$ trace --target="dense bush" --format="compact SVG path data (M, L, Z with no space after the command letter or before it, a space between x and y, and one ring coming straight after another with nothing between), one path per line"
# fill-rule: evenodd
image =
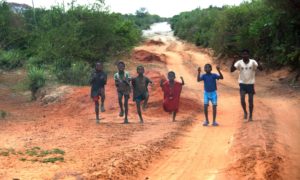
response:
M23 57L21 52L17 50L13 50L7 51L0 50L0 65L1 69L10 70L19 67L21 67L24 60L24 57Z
M87 62L79 61L71 63L71 61L67 62L62 60L57 60L54 65L52 71L56 76L59 82L66 83L68 83L76 85L87 85L89 81L91 73L91 69L92 70Z
M268 0L254 0L250 2L245 2L238 6L225 6L221 8L214 7L210 7L206 9L196 9L190 12L185 12L173 17L171 21L172 28L177 36L201 46L214 48L215 52L231 56L238 53L241 49L246 48L251 50L253 57L259 57L271 66L291 65L296 68L300 68L300 5L299 1L291 0L292 1L278 0L274 1Z

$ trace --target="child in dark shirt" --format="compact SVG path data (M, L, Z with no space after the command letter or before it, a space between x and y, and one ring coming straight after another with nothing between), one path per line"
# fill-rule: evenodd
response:
M105 111L104 107L105 95L105 86L107 82L107 75L103 70L103 64L99 62L97 64L96 62L95 70L92 74L90 82L91 86L91 98L94 100L95 104L96 122L97 123L99 123L99 100L101 96L101 112L103 112Z
M148 84L151 83L152 85L152 82L148 77L144 76L144 67L142 66L138 66L137 69L138 76L132 79L133 93L133 99L136 103L137 111L140 119L140 123L143 123L143 121L140 104L141 104L141 101L144 101L143 108L144 109L146 108L149 96L148 89Z

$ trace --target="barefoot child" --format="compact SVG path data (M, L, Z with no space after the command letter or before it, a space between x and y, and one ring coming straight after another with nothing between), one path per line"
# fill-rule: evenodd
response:
M203 124L203 126L208 126L209 124L208 113L208 109L209 101L211 101L213 105L213 121L212 125L214 126L218 126L218 123L216 122L217 100L217 89L216 80L223 79L223 76L220 70L220 68L218 65L216 68L219 74L220 75L214 74L216 73L211 73L212 69L211 65L210 64L206 64L204 67L206 74L202 74L201 76L201 67L198 68L198 72L197 81L204 81L204 105L205 121Z
M97 123L99 123L99 100L101 96L101 112L103 112L105 111L104 107L105 93L105 86L107 82L107 75L103 70L103 66L101 62L97 62L99 63L96 63L95 70L92 74L90 82L91 86L91 98L94 100L95 104L96 122Z
M118 72L114 74L115 85L116 85L118 96L118 100L120 109L120 113L119 116L122 117L124 116L124 110L125 108L125 115L124 122L125 124L129 123L128 120L127 115L128 117L128 100L130 96L130 91L131 91L130 87L130 83L131 79L129 74L126 70L125 72L125 63L121 61L117 63L118 71ZM124 108L123 107L122 99L124 95Z
M143 123L143 120L141 112L141 106L140 108L141 101L144 101L143 105L143 109L145 109L146 108L149 96L148 89L148 84L151 83L152 85L152 81L144 75L144 67L142 66L138 66L137 69L138 76L132 79L133 93L133 99L136 103L137 111L139 116L140 122L141 123Z
M179 102L181 91L184 84L184 82L183 77L179 77L181 78L181 83L175 81L175 74L173 71L169 71L171 72L168 72L168 81L163 82L163 80L161 80L160 85L164 93L163 107L166 112L170 112L173 113L173 121L174 123L176 116L177 111L178 113Z

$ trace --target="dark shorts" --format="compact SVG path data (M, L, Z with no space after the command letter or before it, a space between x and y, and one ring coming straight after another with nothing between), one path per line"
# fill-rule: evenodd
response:
M239 84L240 88L240 93L251 94L255 94L254 84Z
M134 97L133 100L134 101L140 102L144 100L148 97L148 92L144 92L146 93L143 93L139 95Z
M103 86L102 88L98 89L100 90L94 91L92 89L91 96L94 101L98 101L100 98L101 96L101 98L105 98L105 89Z
M130 94L127 92L117 91L118 95L118 98L122 98L124 95L124 97L129 99L130 98Z

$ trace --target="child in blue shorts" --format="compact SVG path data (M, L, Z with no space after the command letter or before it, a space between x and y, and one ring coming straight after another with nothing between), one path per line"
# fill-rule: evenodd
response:
M203 126L207 126L209 125L208 112L208 108L209 102L210 100L213 105L213 121L212 125L214 126L218 126L218 124L216 121L217 93L217 89L216 80L223 79L224 79L219 66L216 67L217 70L219 74L211 73L212 69L212 68L211 64L205 64L204 69L206 73L201 75L201 67L198 68L198 72L197 81L204 81L204 105L205 121L203 124Z

